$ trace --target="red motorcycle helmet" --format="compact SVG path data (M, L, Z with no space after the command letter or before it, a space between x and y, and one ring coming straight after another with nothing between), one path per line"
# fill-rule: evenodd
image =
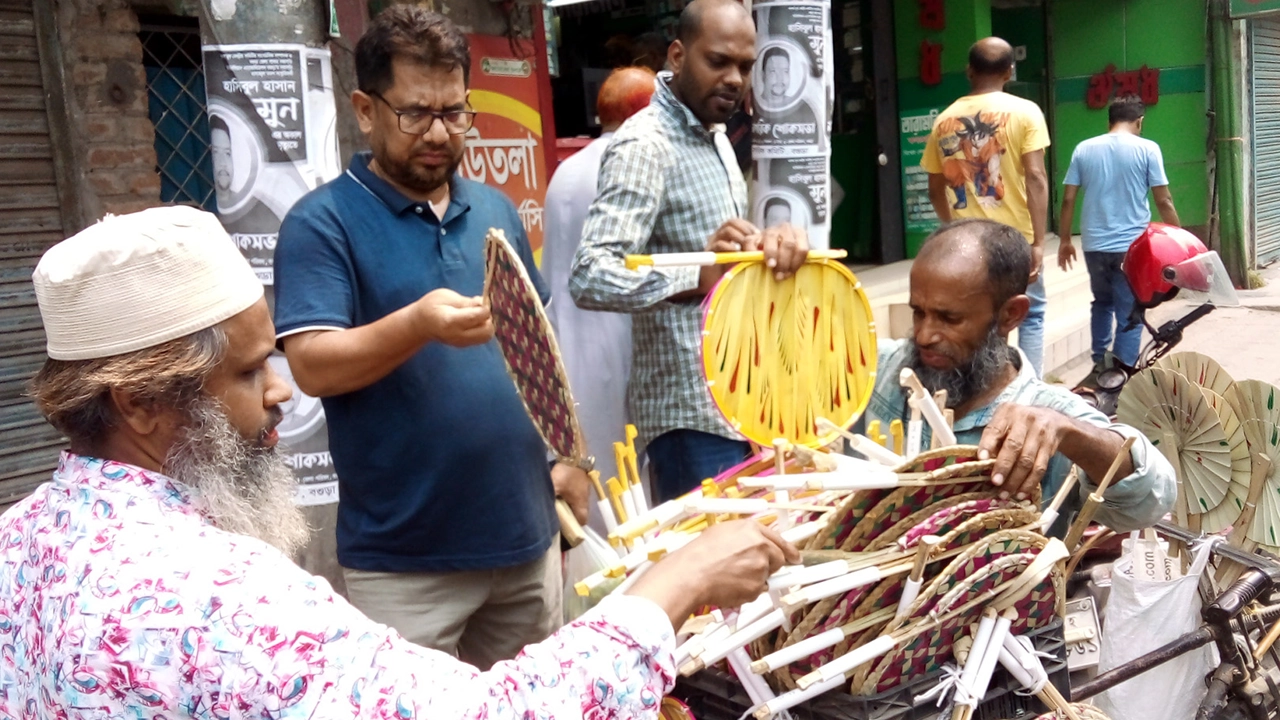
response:
M1154 222L1149 224L1146 230L1131 246L1123 264L1123 270L1138 305L1146 310L1173 298L1180 288L1173 283L1168 270L1198 256L1208 253L1208 248L1193 234L1179 227Z

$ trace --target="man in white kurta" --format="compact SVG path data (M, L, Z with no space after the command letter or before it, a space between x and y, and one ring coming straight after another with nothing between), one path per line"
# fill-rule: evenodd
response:
M612 443L624 441L624 426L628 421L625 400L631 362L631 323L629 315L578 309L569 296L568 284L573 256L580 242L586 214L597 194L597 178L602 156L616 128L633 113L644 107L653 91L654 73L643 68L624 68L613 72L601 87L596 107L604 133L558 166L549 185L544 206L545 237L541 268L554 299L547 309L555 330L589 449L603 478L617 475ZM603 521L593 503L590 523L598 532L605 533Z

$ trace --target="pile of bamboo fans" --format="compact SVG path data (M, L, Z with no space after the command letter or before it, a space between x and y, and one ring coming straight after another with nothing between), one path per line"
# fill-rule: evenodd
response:
M1259 549L1280 554L1280 408L1277 403L1278 387L1256 380L1234 381L1216 361L1201 353L1183 352L1169 355L1131 378L1120 395L1117 420L1140 429L1173 464L1178 478L1178 498L1174 516L1176 524L1196 532L1217 533L1230 528L1229 542L1249 552Z

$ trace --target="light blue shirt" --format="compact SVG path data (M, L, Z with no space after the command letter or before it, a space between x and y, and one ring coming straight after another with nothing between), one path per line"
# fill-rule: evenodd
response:
M1156 143L1127 132L1117 132L1103 135L1081 142L1074 152L1063 184L1079 186L1084 194L1081 210L1081 232L1084 252L1126 252L1131 244L1142 234L1152 219L1147 197L1149 188L1168 185L1160 148Z
M1120 533L1151 526L1173 508L1178 492L1173 468L1161 452L1135 428L1113 422L1078 396L1061 387L1050 385L1037 378L1025 356L1016 348L1012 348L1019 365L1018 376L990 403L955 419L954 429L959 445L978 445L985 429L1000 406L1009 403L1051 408L1071 418L1136 439L1131 451L1134 473L1113 483L1105 492L1105 500L1095 519ZM906 395L899 383L899 375L908 358L908 340L880 341L876 383L866 414L868 420L879 420L885 428L893 419L901 419L905 426L909 418ZM1069 472L1073 463L1059 452L1053 456L1041 484L1043 506L1049 504ZM1097 488L1096 481L1081 474L1077 495L1065 502L1051 533L1062 537L1072 515L1080 508L1084 499ZM922 434L922 447L929 447L931 433L926 422Z

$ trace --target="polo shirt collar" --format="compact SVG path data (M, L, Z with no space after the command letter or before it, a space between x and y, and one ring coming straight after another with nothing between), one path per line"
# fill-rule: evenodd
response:
M428 204L407 197L393 186L370 170L369 165L372 158L371 152L365 151L354 154L348 171L363 187L380 200L397 216L412 211L415 207ZM450 181L449 206L446 211L443 222L447 222L470 209L469 199L465 183L459 182L460 178L456 173ZM433 213L429 216L435 218Z
M677 98L669 87L669 83L673 76L670 72L664 71L658 75L653 101L669 116L677 121L707 133L724 132L727 127L723 124L715 124L707 128L687 106Z
M989 424L997 409L1004 404L1017 401L1031 385L1040 382L1020 348L1008 346L1013 353L1012 361L1018 365L1018 375L989 403L968 413L962 418L957 419L954 426L956 433L978 428L982 428Z

